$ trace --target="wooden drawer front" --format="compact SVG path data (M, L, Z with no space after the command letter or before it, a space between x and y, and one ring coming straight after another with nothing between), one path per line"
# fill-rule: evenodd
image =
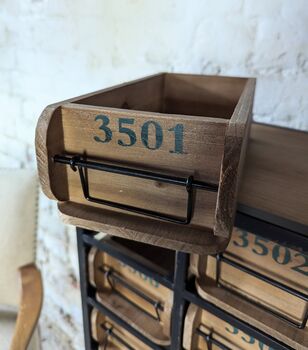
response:
M217 280L220 285L241 295L275 313L300 326L304 322L307 315L308 285L308 256L265 239L248 232L235 228L229 245L221 260L211 257L208 258L206 271L206 275L213 279ZM238 268L237 264L250 269L252 273L256 271L273 280L293 289L295 294L280 288L252 275L248 272ZM297 291L300 295L295 295ZM231 265L235 262L236 266Z
M97 297L99 301L104 302L115 299L113 305L120 302L123 310L129 305L130 312L141 313L142 317L157 328L157 335L161 330L164 339L170 335L171 312L173 301L173 292L150 277L138 271L105 253L100 251L93 247L89 254L89 276L91 284L96 287L98 292ZM142 323L137 326L142 328ZM153 341L157 341L154 336Z
M113 321L106 316L99 312L95 309L93 309L91 315L91 324L92 336L99 344L99 350L150 350L150 348L135 336Z
M221 319L204 310L201 309L195 305L191 304L188 309L185 323L183 341L183 346L185 350L226 350L230 349L235 350L274 350L260 341L246 334L242 331Z

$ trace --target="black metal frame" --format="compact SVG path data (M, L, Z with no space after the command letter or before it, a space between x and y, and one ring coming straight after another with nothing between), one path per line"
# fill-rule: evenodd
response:
M88 201L104 205L123 210L140 214L162 220L185 225L189 224L191 220L193 212L193 189L200 189L212 192L218 192L218 185L208 183L194 180L193 176L188 176L187 178L183 178L174 176L168 176L163 174L121 166L111 165L106 163L87 160L83 160L80 155L69 156L65 155L55 155L52 160L56 163L69 165L74 172L78 170L84 197ZM176 216L169 215L154 211L125 204L118 203L103 199L94 197L90 195L89 184L87 174L87 169L102 171L150 180L186 187L187 195L186 218L180 218Z
M118 251L117 247L112 242L106 243L100 241L92 236L97 232L77 228L79 261L80 269L81 290L83 310L86 350L96 349L97 345L91 338L91 334L89 318L91 308L96 308L133 334L139 339L153 349L159 349L178 350L182 349L182 339L185 313L189 303L192 303L233 325L247 334L257 339L266 345L278 350L290 350L291 348L262 331L198 296L195 287L193 279L187 280L189 260L189 254L182 252L176 252L176 257L174 273L170 276L163 275L154 271L137 261L128 254L124 254ZM155 344L104 306L95 300L95 289L88 283L87 260L87 254L92 245L147 275L163 285L173 290L174 294L173 307L171 317L171 345L168 347L163 347ZM274 282L275 286L284 290L302 299L307 300L307 296L279 283ZM242 227L237 221L237 226L255 233L260 234L257 226L247 228L246 221ZM265 237L285 245L285 237L281 234L278 240L270 235ZM264 275L256 276L270 283L273 281ZM207 336L209 342L216 342L211 337ZM304 238L304 244L307 245L308 241L308 237ZM241 217L246 214L241 213ZM225 262L227 258L223 257Z

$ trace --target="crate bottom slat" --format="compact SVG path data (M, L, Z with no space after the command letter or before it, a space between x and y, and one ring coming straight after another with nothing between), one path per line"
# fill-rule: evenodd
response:
M200 254L213 254L224 251L229 241L229 238L215 236L211 230L206 231L203 227L202 229L192 226L188 226L165 222L161 222L154 219L117 212L100 208L92 207L68 201L68 202L58 202L58 208L61 214L61 217L64 223L96 231L145 243L185 252Z

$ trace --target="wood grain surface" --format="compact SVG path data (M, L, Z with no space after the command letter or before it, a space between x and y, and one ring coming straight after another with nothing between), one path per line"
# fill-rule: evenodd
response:
M217 287L215 281L209 278L199 278L196 282L197 291L201 297L208 301L213 303L227 312L239 318L263 331L273 337L279 340L297 350L302 350L307 349L308 343L308 328L300 329L290 326L286 321L282 320L271 314L263 310L241 297L224 288Z
M83 196L78 175L65 166L53 163L52 158L57 154L81 155L89 159L177 176L186 177L192 175L197 180L219 185L218 194L202 190L196 190L194 197L194 213L189 229L202 231L202 235L213 235L229 238L233 223L237 189L242 164L245 154L244 150L249 129L255 79L216 77L174 74L163 74L77 98L48 107L41 116L37 129L36 144L39 172L43 189L47 196L70 205L80 204L79 210L88 207L92 210L98 209L103 213L106 209L101 205L88 202ZM185 216L187 194L185 188L163 183L89 170L87 174L89 180L91 196L156 211L169 215ZM191 246L200 251L200 243L191 239ZM141 220L139 215L125 213L136 221ZM124 212L110 208L121 216ZM159 234L164 240L165 229ZM87 209L82 218L86 219L88 213ZM56 142L56 135L62 139ZM177 235L176 225L173 235ZM209 252L206 246L203 253ZM218 242L216 249L221 249ZM181 243L181 237L176 240Z
M261 124L254 124L251 131L244 170L239 192L238 203L294 222L299 223L308 227L308 186L307 182L308 174L308 133L299 131L276 127L272 127Z
M143 293L149 298L158 303L162 306L163 310L159 309L158 310L160 320L156 320L163 328L166 334L170 333L171 319L171 313L173 302L173 292L150 277L138 271L105 253L100 251L93 247L89 253L89 275L90 283L100 292L105 292L116 293L121 295L132 302L140 308L145 311L153 317L157 318L157 313L154 306L148 301L122 284L117 282L117 279L113 279L111 274L108 281L106 274L107 271L112 271L112 273L121 278L132 287Z
M143 312L119 295L108 291L101 292L97 292L96 297L97 301L113 312L124 321L129 324L142 334L153 342L159 345L166 346L170 345L170 333L166 333L163 325L158 322L155 319Z
M249 79L229 122L226 131L223 157L220 175L219 188L215 214L214 235L229 237L232 231L235 217L237 194L239 185L246 156L246 149L249 137L255 86L255 79Z
M40 271L32 264L23 266L19 269L21 280L21 297L17 319L12 342L9 350L20 350L27 349L40 315L43 297L43 289Z
M115 134L119 118L123 117L123 111L72 104L62 106L62 119L64 134L64 148L66 154L87 154L92 160L97 159L105 162L137 169L143 169L165 174L186 177L193 175L195 179L216 184L218 183L223 152L224 138L227 124L225 120L214 120L199 117L163 116L159 114L125 111L125 117L135 120L134 130L138 130L146 121L153 120L161 125L164 131L177 124L185 124L184 140L188 140L184 154L178 154L170 153L174 142L173 138L165 138L162 148L156 151L145 149L140 139L134 146L128 147L119 146L116 137L106 144L100 144L93 141L93 137L99 134L99 123L94 121L96 115L107 115L110 120L109 127ZM89 179L91 196L138 207L181 217L186 217L187 194L185 187L148 180L92 170L88 170L87 174ZM197 189L195 197L195 213L192 220L191 225L213 227L217 193ZM91 206L102 207L102 204L89 203L83 196L78 173L67 171L69 200L76 203L83 203Z
M120 215L115 211L86 206L71 202L61 202L57 204L61 217L64 223L100 232L104 232L114 236L122 237L141 242L171 249L197 253L202 255L207 254L213 254L219 252L224 251L229 241L229 238L218 237L213 235L210 230L206 232L202 229L195 229L188 226L158 221L153 219L141 217L137 219L134 216L124 213Z
M294 250L287 248L246 231L234 228L231 239L224 255L228 259L270 278L304 294L308 296L308 275L307 256ZM222 261L220 264L220 271L219 282L224 293L220 292L227 304L227 296L232 295L235 291L239 296L233 295L231 300L241 300L245 303L253 302L257 306L251 305L253 309L258 308L258 304L267 309L275 312L293 322L300 324L304 318L308 305L306 301L283 290L234 267ZM208 292L205 280L210 283L211 291L214 291L212 285L214 285L217 277L217 260L210 256L206 259L195 256L192 260L192 265L191 269L197 276L198 290L201 296L207 295ZM277 323L273 322L273 329L269 334L275 336L276 332L284 332L284 327L289 329L289 342L293 342L293 335L296 336L295 327L290 325L285 321L280 321ZM268 326L274 318L269 312L260 308L258 312L265 319L269 319ZM300 335L308 333L308 329L306 326L305 330L298 330ZM243 312L242 316L245 321L249 320L249 311L247 315ZM257 319L251 323L257 323Z
M120 342L117 338L118 337L134 349L143 350L150 350L150 348L136 337L119 325L95 309L93 309L91 313L91 324L92 336L99 344L99 350L127 350L127 347ZM112 329L112 333L108 335L106 331L103 327L107 329ZM107 346L104 345L107 344Z
M204 310L193 304L190 304L186 315L183 339L183 346L185 350L219 350L222 348L215 344L207 344L206 340L196 332L197 328L206 335L211 335L212 338L231 350L269 350L273 349L264 344L259 340L245 333L232 325Z

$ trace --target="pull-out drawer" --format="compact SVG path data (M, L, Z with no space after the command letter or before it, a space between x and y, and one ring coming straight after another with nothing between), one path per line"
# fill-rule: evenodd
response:
M93 309L91 315L91 331L93 339L99 344L98 350L151 350L151 348L145 344L143 342L128 331L95 309Z
M97 290L97 300L132 325L147 337L154 342L161 345L166 345L170 343L170 334L171 312L173 301L173 292L150 277L142 273L94 247L89 254L89 274L90 282Z
M244 160L250 125L255 83L255 79L164 73L142 79L49 106L43 112L38 123L36 137L36 146L39 174L43 190L48 197L59 202L59 208L66 220L73 225L183 251L199 253L215 253L224 249L227 244L232 230L238 182Z
M193 304L190 304L185 319L183 339L183 346L185 350L274 350L255 338L246 334L242 331L221 319L204 310Z
M198 277L196 281L198 293L201 297L229 310L237 316L261 329L285 343L298 349L305 349L308 345L308 328L306 324L308 315L308 256L245 231L235 228L229 245L225 253L212 257L199 259L197 270Z

